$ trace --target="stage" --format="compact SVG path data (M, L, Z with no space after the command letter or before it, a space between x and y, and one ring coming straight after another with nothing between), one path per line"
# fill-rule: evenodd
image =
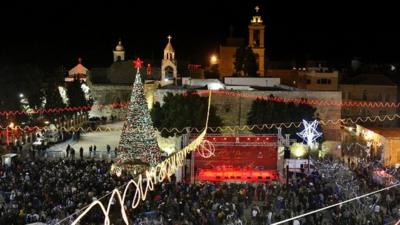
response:
M215 147L215 151L213 156L208 158L204 158L196 151L192 156L192 181L233 182L265 182L278 180L277 165L277 135L241 135L239 136L211 135L204 138L212 143Z

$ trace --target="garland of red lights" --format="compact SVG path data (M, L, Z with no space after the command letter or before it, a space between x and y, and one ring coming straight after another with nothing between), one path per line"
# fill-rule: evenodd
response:
M257 95L249 93L221 90L215 90L212 94L218 94L233 97L240 97L256 99L261 99L276 102L284 102L300 104L319 105L325 106L356 107L382 108L400 108L400 102L380 102L366 101L338 100L311 99L305 98L293 98L281 97L269 96ZM196 94L202 95L203 94L207 94L207 90L198 90L191 93Z
M112 106L113 107L127 107L128 103L126 102L121 102L119 103L104 104L96 105L77 106L73 107L54 108L46 109L33 109L28 112L28 111L19 110L11 111L0 111L0 116L10 116L29 114L36 114L57 113L67 112L82 111L88 111L92 109L100 109L106 107Z
M236 126L230 126L208 127L208 131L212 133L228 131L234 132L240 130L238 131L252 130L256 129L260 130L264 129L283 128L300 127L303 122L288 122L286 123L257 124L250 125ZM400 119L400 114L393 114L389 115L384 115L363 117L351 118L347 118L332 120L321 120L319 121L322 125L327 126L332 125L351 124L355 124L359 122L382 122L388 120L393 121L391 120ZM80 127L61 127L57 129L61 131L71 132L75 132L79 131L84 132L102 132L121 131L121 128L99 127L93 129L90 127L86 128ZM13 128L15 130L28 132L45 130L49 128L47 125L42 127L38 126L17 126ZM187 131L187 128L160 128L162 129L155 129L160 132L175 133L182 133ZM199 133L204 129L202 128L191 127L189 130L190 132ZM0 126L0 131L11 130L11 128L7 127Z
M278 102L283 102L299 104L303 104L323 106L351 107L381 108L400 108L400 102L375 102L371 101L331 100L318 99L296 98L292 98L269 96L257 95L249 93L231 91L219 90L215 90L211 93L227 96L234 97L239 97L255 99L261 99L269 101ZM57 113L79 111L87 111L93 109L99 109L107 107L127 107L129 102L116 102L109 104L91 105L71 107L58 108L42 109L33 109L29 112L21 110L0 111L0 116L10 116L28 114L36 114ZM196 91L184 93L184 95L191 94L196 94L203 95L208 94L208 90L200 90Z

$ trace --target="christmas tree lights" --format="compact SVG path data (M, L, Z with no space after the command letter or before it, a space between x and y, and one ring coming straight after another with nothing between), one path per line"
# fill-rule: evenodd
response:
M149 113L147 104L144 93L144 88L139 70L141 66L142 62L139 58L134 62L137 71L127 112L127 117L122 131L118 149L118 155L116 167L122 167L121 169L129 170L133 169L137 166L139 167L156 166L161 160L161 152L157 142L156 133Z

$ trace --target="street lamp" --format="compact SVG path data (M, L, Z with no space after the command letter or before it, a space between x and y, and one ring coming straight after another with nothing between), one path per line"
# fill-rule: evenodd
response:
M210 64L213 65L217 64L218 63L218 59L216 55L214 53L210 58Z
M19 95L20 98L23 98L24 96L23 92L22 94L21 92Z

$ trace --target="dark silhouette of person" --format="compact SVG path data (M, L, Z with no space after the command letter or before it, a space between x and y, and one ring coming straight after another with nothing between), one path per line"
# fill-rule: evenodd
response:
M66 156L68 159L69 155L71 149L71 147L68 143L66 150Z
M80 158L82 161L83 157L83 147L80 147Z
M91 145L89 148L89 156L92 157L92 153L93 147Z
M75 150L73 147L71 150L71 155L72 159L75 159Z
M106 149L107 147L107 154L110 154L111 146L109 145L107 145Z

